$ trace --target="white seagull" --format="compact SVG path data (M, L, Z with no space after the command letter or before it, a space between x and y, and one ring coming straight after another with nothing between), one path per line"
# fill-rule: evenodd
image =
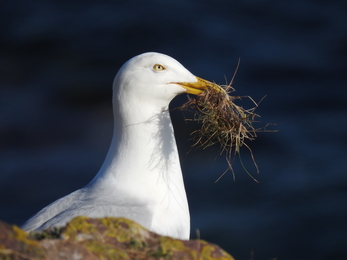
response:
M169 56L154 52L150 52L136 56L125 63L120 69L113 82L113 99L114 129L112 141L106 158L100 170L91 182L84 187L68 195L57 200L44 208L23 224L22 228L27 231L40 230L55 226L63 226L73 218L77 216L86 216L94 218L109 217L123 217L133 220L148 229L158 234L175 238L188 240L190 235L190 217L188 205L173 128L168 109L170 101L176 96L182 93L199 94L205 89L214 84L195 76L176 60Z

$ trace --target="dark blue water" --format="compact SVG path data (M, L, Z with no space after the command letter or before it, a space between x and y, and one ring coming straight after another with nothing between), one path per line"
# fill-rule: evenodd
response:
M347 162L346 158L347 102L347 7L345 1L302 0L284 1L149 1L94 1L4 1L0 9L2 19L0 34L1 93L0 98L0 219L18 225L49 203L87 184L97 172L108 150L112 129L111 85L114 75L125 61L135 55L148 51L162 52L175 58L197 76L223 84L230 80L240 57L241 64L234 83L238 95L250 95L257 101L267 94L257 111L264 123L280 123L271 129L279 129L278 133L260 133L257 140L248 144L252 149L261 174L256 173L247 149L241 150L242 161L259 182L254 182L242 168L238 158L234 162L235 182L230 172L218 182L213 183L227 167L223 156L218 156L218 147L205 150L190 149L189 133L198 126L184 121L184 115L177 110L172 113L191 210L193 239L198 228L202 239L218 244L238 259L250 259L250 254L254 251L254 259L347 259ZM172 108L180 105L187 100L183 94L171 103ZM246 108L252 105L244 99L243 104Z

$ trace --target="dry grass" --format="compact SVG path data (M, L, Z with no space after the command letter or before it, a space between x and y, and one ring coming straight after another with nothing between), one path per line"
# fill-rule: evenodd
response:
M229 170L231 170L235 179L235 176L232 165L236 154L239 155L241 164L247 173L253 180L257 181L247 170L243 165L240 154L240 148L243 146L247 147L249 151L258 173L258 168L253 155L251 148L246 144L246 140L253 141L257 136L256 132L262 132L267 131L266 126L258 129L254 128L253 124L259 115L254 112L259 105L249 96L242 97L238 96L233 96L229 95L236 90L231 86L232 82L228 85L224 86L220 86L216 84L212 87L206 90L201 94L197 96L189 96L188 101L179 108L182 110L191 110L192 107L195 112L194 118L185 120L196 121L201 123L201 128L192 133L194 142L194 146L199 146L206 148L215 144L219 144L221 148L220 154L225 153L228 166L227 170L215 181L217 181ZM249 98L255 106L247 110L233 102L236 100L241 100L241 98Z

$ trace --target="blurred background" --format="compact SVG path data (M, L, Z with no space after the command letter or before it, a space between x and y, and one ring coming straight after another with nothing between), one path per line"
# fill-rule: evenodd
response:
M229 82L240 58L241 64L234 81L235 95L249 95L256 101L267 95L257 110L263 123L279 123L269 129L280 130L275 133L259 133L257 140L246 143L251 147L260 171L258 175L247 150L241 150L242 160L248 170L260 183L253 181L241 166L238 157L234 162L235 182L230 171L215 184L215 180L227 169L224 155L218 156L218 146L207 149L191 149L190 132L199 126L184 120L192 115L175 110L172 114L191 212L192 238L196 238L196 229L200 234L200 238L219 245L237 259L250 259L253 251L254 259L347 259L347 162L346 158L347 138L346 102L347 92L347 5L345 0L318 0L266 1L238 0L112 1L5 0L1 3L0 58L0 220L19 225L39 210L55 200L87 184L99 170L109 147L113 124L111 99L113 78L122 64L135 55L149 51L162 52L175 58L195 75L222 84ZM171 103L171 108L181 105L188 99L182 94ZM245 99L236 104L249 108L253 105Z

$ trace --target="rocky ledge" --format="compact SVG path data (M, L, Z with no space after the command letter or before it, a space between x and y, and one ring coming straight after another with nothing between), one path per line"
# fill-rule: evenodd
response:
M66 227L49 229L41 232L32 232L28 233L15 226L0 221L0 260L4 259L9 260L34 260L48 259L52 260L59 259L71 260L122 259L144 259L148 260L161 259L165 260L178 259L196 259L233 260L233 257L216 245L207 242L202 240L192 240L188 241L175 239L168 237L160 236L147 230L135 222L122 218L110 218L94 219L83 217L78 217L69 222Z

